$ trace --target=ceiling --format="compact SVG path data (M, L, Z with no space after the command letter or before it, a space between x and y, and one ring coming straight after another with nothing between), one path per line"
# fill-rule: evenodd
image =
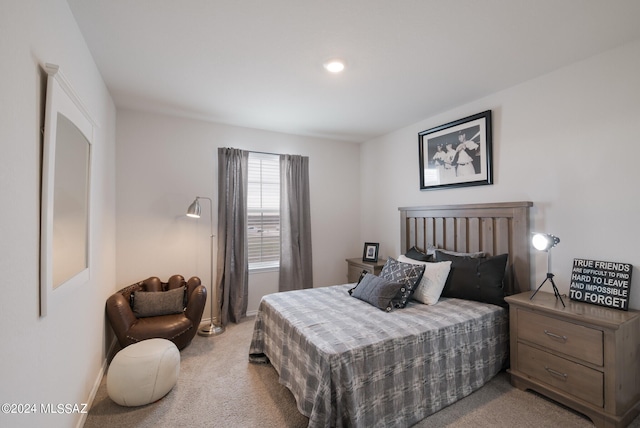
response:
M640 38L640 0L321 0L67 0L117 107L163 113L246 127L347 141L361 142L417 122L431 116ZM323 70L322 63L333 56L345 59L347 68L336 76Z

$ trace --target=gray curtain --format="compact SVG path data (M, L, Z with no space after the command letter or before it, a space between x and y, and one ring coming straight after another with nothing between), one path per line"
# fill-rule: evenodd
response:
M279 291L285 291L313 287L310 206L309 183L309 158L296 155L280 155L280 173L281 179L280 204L281 238L279 280Z
M221 319L221 324L225 325L230 321L237 323L246 315L247 307L248 285L247 226L247 200L248 152L242 150L229 148L218 148L218 244L217 267L217 293Z

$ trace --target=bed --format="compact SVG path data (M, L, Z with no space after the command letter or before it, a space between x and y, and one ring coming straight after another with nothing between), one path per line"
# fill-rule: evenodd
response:
M250 362L270 362L277 371L280 382L292 392L300 412L309 418L309 427L367 427L409 426L478 389L504 368L508 360L508 310L495 304L452 297L440 297L436 304L428 305L411 300L402 308L386 312L364 301L348 296L353 283L333 286L271 294L262 299L257 313L249 355ZM504 278L504 291L507 295L529 290L529 202L510 203L476 204L400 208L400 238L402 254L413 248L437 248L466 253L483 252L487 258L508 253Z

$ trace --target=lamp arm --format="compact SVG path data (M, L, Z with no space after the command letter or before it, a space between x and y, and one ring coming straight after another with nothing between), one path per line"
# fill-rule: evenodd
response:
M214 224L213 221L213 208L212 199L208 197L197 196L196 198L199 199L205 199L209 201L210 209L210 236L212 239L215 235L213 233Z

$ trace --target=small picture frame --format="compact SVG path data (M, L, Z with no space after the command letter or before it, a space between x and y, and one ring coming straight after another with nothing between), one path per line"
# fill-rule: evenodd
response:
M374 262L374 263L378 261L379 243L374 243L366 242L364 245L363 256L362 260L365 262Z

